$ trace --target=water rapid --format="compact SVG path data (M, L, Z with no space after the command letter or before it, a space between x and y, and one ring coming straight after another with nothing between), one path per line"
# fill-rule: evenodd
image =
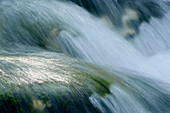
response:
M170 42L169 35L170 15L169 2L160 0L156 1L151 0L147 1L133 0L95 0L87 2L80 0L1 0L0 3L0 112L56 112L63 113L67 112L78 113L90 112L113 113L168 113L170 110L170 69L168 66L170 62L169 58L170 54Z

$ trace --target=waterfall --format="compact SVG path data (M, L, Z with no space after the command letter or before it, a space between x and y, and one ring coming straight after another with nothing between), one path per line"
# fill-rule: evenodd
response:
M170 64L169 55L170 41L169 36L170 32L169 27L170 23L169 19L170 15L169 2L160 0L156 1L152 0L90 0L88 1L78 0L3 0L0 3L0 94L0 112L74 112L125 113L168 113L170 110L170 78L168 65Z

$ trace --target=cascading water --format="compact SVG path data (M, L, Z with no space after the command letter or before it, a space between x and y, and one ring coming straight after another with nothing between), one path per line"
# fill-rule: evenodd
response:
M170 110L170 94L169 85L170 81L168 64L170 64L169 55L169 41L168 36L170 32L168 29L170 15L169 14L168 2L158 1L155 2L151 0L147 1L133 0L135 1L117 0L95 0L87 2L80 0L8 0L0 1L0 93L0 112L76 112L80 113L84 112L123 113L168 113Z

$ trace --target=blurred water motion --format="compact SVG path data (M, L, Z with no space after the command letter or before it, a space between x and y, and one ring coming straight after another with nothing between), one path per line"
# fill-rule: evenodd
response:
M87 1L77 0L11 0L2 0L0 3L0 90L0 112L60 112L58 113L73 112L82 113L86 112L119 113L168 113L170 110L170 77L169 75L170 71L169 67L170 62L169 57L169 46L170 42L169 37L170 14L169 10L168 1L159 1L148 0L150 1L130 0L92 0Z

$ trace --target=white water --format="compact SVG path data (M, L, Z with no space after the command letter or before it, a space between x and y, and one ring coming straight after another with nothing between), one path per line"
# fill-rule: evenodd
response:
M158 80L165 82L170 83L170 67L168 67L170 64L170 59L169 61L170 54L168 50L169 48L170 41L169 37L170 31L168 28L170 24L169 18L170 16L168 12L165 17L161 19L155 19L153 18L149 24L144 23L141 27L139 36L135 37L134 40L127 41L112 28L107 22L92 16L84 10L78 7L76 9L72 8L68 10L75 13L70 13L68 12L64 14L64 18L67 18L67 24L73 28L76 32L76 36L66 31L61 31L58 36L61 42L62 48L65 53L69 53L75 57L83 59L87 61L110 69L111 70L117 70L125 74L133 73L136 77L139 75L145 77L150 77L152 81ZM154 84L150 83L149 84L153 85L151 89L146 86L142 83L140 83L140 80L132 81L125 77L125 81L127 81L133 86L127 86L127 91L119 86L114 84L110 89L111 93L102 98L99 96L94 94L89 98L93 105L99 109L103 112L110 112L105 110L102 104L103 103L108 107L111 112L123 113L127 112L128 113L151 113L157 112L168 111L169 108L164 108L164 104L160 104L164 99L157 97L157 91L151 90L154 86ZM131 95L128 90L132 88L134 90L135 95ZM156 108L152 109L151 110L145 101L149 102L148 104L152 105ZM161 88L167 90L167 94L169 94L167 87L163 86ZM163 108L163 110L160 109Z
M46 70L46 67L51 67L55 69L60 66L53 64L54 62L48 59L53 54L48 51L53 50L56 55L59 49L66 54L98 65L113 72L120 77L120 84L114 83L110 88L110 94L106 94L103 98L94 93L89 99L93 105L103 112L108 112L107 109L113 112L123 113L125 112L129 113L144 112L161 112L168 111L170 107L167 103L169 104L169 89L162 85L168 85L164 82L170 83L169 67L170 61L169 59L170 55L169 46L170 40L167 38L170 33L168 28L170 24L168 17L170 17L168 12L165 17L161 19L152 19L149 24L143 23L141 26L139 36L137 36L133 39L128 41L118 33L108 21L95 17L82 8L81 8L74 4L56 1L52 1L48 2L41 0L30 1L26 2L15 2L15 4L5 0L2 5L5 10L3 12L9 23L4 25L5 18L1 15L3 25L8 28L0 27L3 31L0 38L2 50L4 46L11 50L15 55L18 51L14 47L18 47L21 53L28 52L29 56L29 46L34 47L35 45L35 53L44 56L41 51L45 51L50 55L45 55L47 60L37 58L35 59L27 59L27 61L20 59L23 62L33 71L29 71L26 68L25 72L28 72L25 76L36 76L31 79L40 80L41 77L43 79L39 82L49 78L51 74L55 77L58 72L50 73L50 68ZM49 28L54 24L52 32L55 36L49 36L48 28ZM157 87L159 83L155 83L156 79L162 82L161 87ZM37 40L47 48L42 48L37 44ZM34 66L39 68L32 69L34 67L27 65L32 61ZM21 26L26 20L26 25ZM37 33L35 41L34 33ZM23 14L24 19L19 15ZM3 34L4 30L8 34ZM25 66L20 65L21 69ZM59 33L56 29L60 29ZM41 64L41 60L45 61ZM11 67L13 72L14 67ZM69 70L69 67L64 67ZM33 60L40 60L37 62ZM51 77L53 81L55 78ZM56 79L63 78L63 77L56 78ZM16 11L16 14L12 11ZM18 26L15 28L12 26ZM40 50L36 49L40 47ZM43 78L44 74L46 78ZM24 70L22 71L25 75ZM104 102L104 106L102 106Z
M162 20L153 18L149 24L144 23L141 27L141 33L136 37L130 43L122 37L113 29L105 22L92 16L84 10L78 7L74 8L66 7L70 12L63 12L62 11L64 21L75 30L77 34L75 38L71 37L73 36L66 31L60 32L59 37L65 40L65 44L64 48L71 48L69 47L75 48L68 51L75 57L79 57L87 61L112 69L116 70L123 71L122 69L129 69L135 72L135 71L139 73L145 73L142 75L150 77L154 79L163 80L170 83L168 71L168 64L163 62L168 62L168 55L163 56L166 60L161 59L143 55L144 53L149 55L156 52L158 53L169 48L170 40L168 36L170 32L167 25L170 25L168 17L170 17L168 13ZM71 12L75 13L69 13Z
M84 9L74 4L64 2L54 1L46 2L37 0L33 2L29 1L25 2L16 2L14 3L19 6L17 7L12 6L15 11L20 13L29 18L28 24L37 24L37 21L43 22L40 26L42 30L46 29L43 23L47 23L47 28L53 23L58 24L55 28L59 27L61 30L57 36L53 38L45 37L46 39L42 38L44 45L55 50L59 49L55 45L59 44L59 45L63 52L73 55L75 57L80 58L93 63L103 66L112 70L117 70L122 71L126 69L132 70L133 72L144 73L143 75L153 78L162 79L162 72L157 70L157 67L154 67L152 63L149 63L149 57L142 55L153 53L157 51L168 49L169 45L168 44L168 33L170 34L168 30L168 25L170 24L168 20L169 14L166 15L162 20L158 19L152 19L150 24L143 24L141 27L141 33L136 37L130 43L117 33L107 20L105 20L95 17L89 13ZM21 25L20 27L20 18L23 19L22 17L17 17L11 11L10 7L8 7L8 4L13 5L8 2L3 1L2 4L8 8L6 13L9 14L6 18L10 18L8 24L11 24L10 29L14 26L19 26L16 28L22 34L27 34L20 37L13 35L8 37L14 37L12 43L16 42L16 45L24 49L22 45L18 43L22 42L30 44L35 41L33 36L31 39L29 34L27 38L28 31L25 31ZM11 41L6 35L0 34L3 36L0 43ZM2 44L6 46L14 45L9 43ZM155 29L155 26L157 26L160 25L159 29ZM45 34L41 33L40 37L44 37ZM147 32L150 32L145 35L146 31L143 31L148 28ZM11 21L12 16L16 22ZM151 39L146 39L148 35ZM12 29L8 32L11 33ZM14 34L17 31L14 30ZM34 13L32 16L32 11ZM35 27L39 28L39 26ZM26 2L27 4L25 7Z
M143 23L140 28L140 32L139 36L137 36L132 40L130 40L130 43L142 53L147 58L146 63L148 63L150 65L162 75L154 75L161 80L163 80L170 83L170 61L170 50L169 52L170 46L170 32L169 28L170 24L170 12L169 12L167 13L166 13L165 17L161 19L157 19L153 18L151 19L150 23Z

